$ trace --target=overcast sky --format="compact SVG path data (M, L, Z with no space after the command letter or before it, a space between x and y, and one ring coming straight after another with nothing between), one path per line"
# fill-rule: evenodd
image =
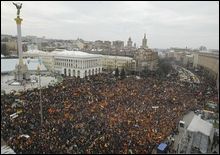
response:
M88 2L79 1L79 2L58 1L54 2L35 2L19 1L23 3L20 15L23 19L22 28L22 35L35 35L39 37L45 36L46 38L61 39L77 39L78 37L88 41L103 40L122 40L127 42L129 36L131 37L132 41L137 43L139 47L145 32L146 33L149 47L154 48L184 47L197 48L201 45L203 45L210 49L219 49L219 2L215 1L211 2L153 2L145 1L134 2L130 1L124 2L110 2L106 1L102 2L98 1ZM16 7L10 2L1 2L1 34L5 34L16 35L16 27L14 19L16 16Z

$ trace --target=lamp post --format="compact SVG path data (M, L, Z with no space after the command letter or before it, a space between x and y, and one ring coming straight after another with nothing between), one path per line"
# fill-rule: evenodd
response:
M40 109L41 123L41 127L43 123L43 118L42 105L41 92L41 82L40 69L40 64L38 67L39 80L39 84L40 96Z
M218 102L217 105L219 110L219 72L218 70L217 83L216 81L217 87L218 98Z

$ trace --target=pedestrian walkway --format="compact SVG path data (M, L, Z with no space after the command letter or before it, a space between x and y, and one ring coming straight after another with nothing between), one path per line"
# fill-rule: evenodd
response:
M5 90L5 92L6 94L11 92L12 90L19 91L23 91L29 89L31 89L39 87L39 76L36 76L37 82L30 82L24 85L20 85L16 86L10 85L11 81L13 81L14 76L6 75L1 75L1 90ZM47 85L56 83L57 81L58 80L54 77L48 76L41 76L41 87L47 86Z

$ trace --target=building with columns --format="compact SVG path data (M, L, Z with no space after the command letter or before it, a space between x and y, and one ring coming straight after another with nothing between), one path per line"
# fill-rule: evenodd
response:
M101 57L103 56L99 55L91 54L79 51L69 51L63 50L65 51L57 52L56 55L54 53L54 71L57 73L62 74L65 76L73 76L83 78L90 75L94 75L98 74L102 72L102 68Z
M129 69L135 69L136 63L136 62L133 58L120 56L101 55L97 54L91 54L79 51L71 51L61 50L57 49L57 50L51 52L47 52L36 50L24 52L24 57L27 58L40 58L47 69L49 71L54 72L68 76L78 76L78 72L81 78L85 77L85 76L97 74L102 72L103 69L108 70L113 70L118 67L120 71L122 68ZM83 65L82 67L80 66Z

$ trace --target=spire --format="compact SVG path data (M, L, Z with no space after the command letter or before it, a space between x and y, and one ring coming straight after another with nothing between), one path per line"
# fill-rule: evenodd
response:
M146 33L144 33L144 38L142 40L142 48L147 48L147 44Z

